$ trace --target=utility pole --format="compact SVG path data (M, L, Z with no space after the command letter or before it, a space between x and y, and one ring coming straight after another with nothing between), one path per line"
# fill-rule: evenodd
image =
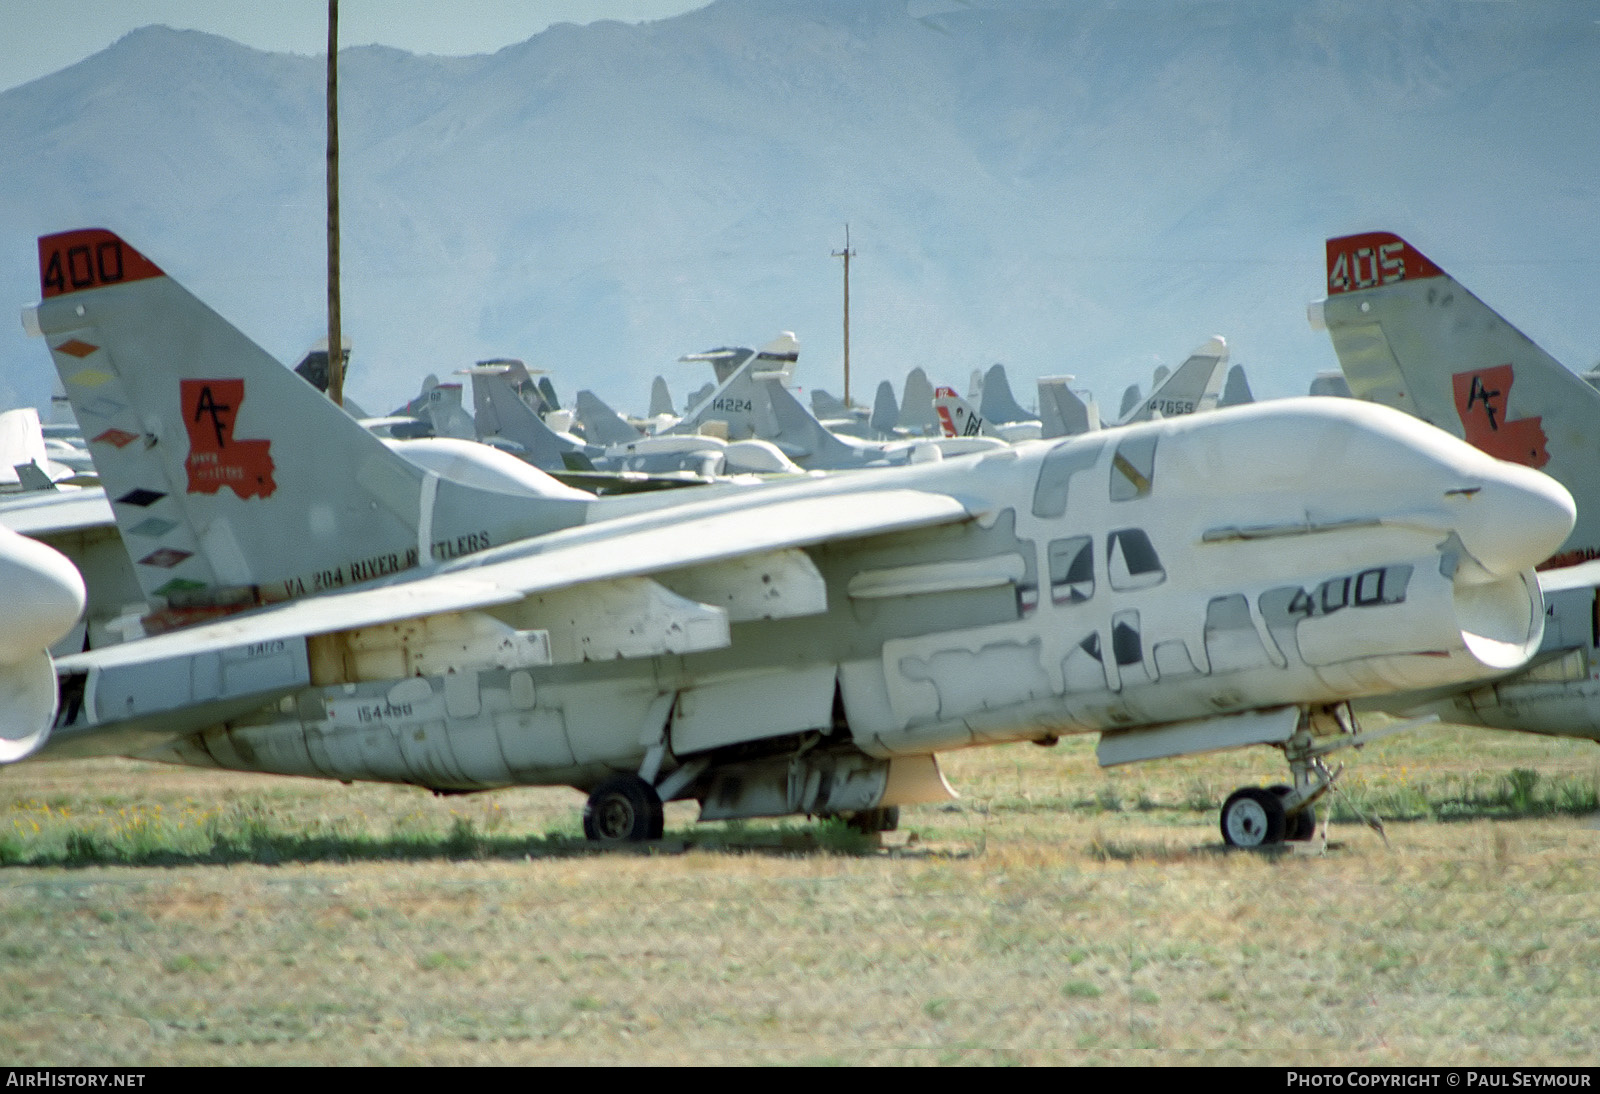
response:
M848 222L845 226L846 239L844 250L832 251L832 256L843 258L843 336L844 358L844 402L847 407L851 405L850 390L850 326L849 303L849 276L850 260L855 252L851 249Z
M344 360L340 308L339 208L337 97L337 32L338 0L328 0L327 108L327 216L328 250L327 285L328 311L328 396L336 405L343 406Z

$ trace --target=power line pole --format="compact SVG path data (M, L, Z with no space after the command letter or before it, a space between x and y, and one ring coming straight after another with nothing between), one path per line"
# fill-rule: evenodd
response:
M849 276L850 260L855 252L851 249L848 222L845 226L846 239L844 250L832 251L832 256L843 258L843 336L844 358L844 402L847 407L851 405L850 390L850 325L849 302Z
M327 112L327 213L328 251L327 291L328 305L328 396L336 405L343 406L344 359L340 309L339 207L337 100L337 32L338 0L328 0Z

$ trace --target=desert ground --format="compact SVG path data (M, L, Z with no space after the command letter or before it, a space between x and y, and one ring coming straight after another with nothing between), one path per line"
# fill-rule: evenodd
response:
M579 836L582 795L567 789L517 789L445 798L412 788L239 775L119 760L26 763L0 771L0 1055L15 1065L595 1063L1593 1065L1600 1056L1600 749L1591 743L1432 725L1354 753L1318 840L1286 851L1227 850L1217 832L1216 807L1235 786L1284 781L1282 757L1265 748L1101 771L1090 738L952 753L943 762L959 801L904 809L899 832L862 838L835 820L696 824L693 804L669 804L666 839L640 851L595 852ZM1382 836L1357 815L1382 817Z

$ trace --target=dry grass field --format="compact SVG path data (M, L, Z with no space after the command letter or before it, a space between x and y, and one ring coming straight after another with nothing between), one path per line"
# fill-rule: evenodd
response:
M835 824L693 825L694 807L669 806L667 840L644 853L592 853L578 836L579 794L534 789L440 799L414 789L217 774L120 761L27 764L0 771L0 1054L11 1064L821 1063L1590 1064L1600 1059L1600 749L1592 744L1433 726L1355 754L1345 785L1350 800L1387 818L1387 842L1337 805L1326 851L1266 854L1223 850L1214 809L1236 784L1281 780L1282 760L1264 749L1100 772L1089 740L968 751L945 759L960 803L905 810L901 831L869 843Z

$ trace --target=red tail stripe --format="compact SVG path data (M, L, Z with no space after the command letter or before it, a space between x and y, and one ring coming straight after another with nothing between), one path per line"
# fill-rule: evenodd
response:
M41 237L38 242L41 295L45 298L98 288L108 285L164 276L160 268L113 233L104 229L82 229Z

